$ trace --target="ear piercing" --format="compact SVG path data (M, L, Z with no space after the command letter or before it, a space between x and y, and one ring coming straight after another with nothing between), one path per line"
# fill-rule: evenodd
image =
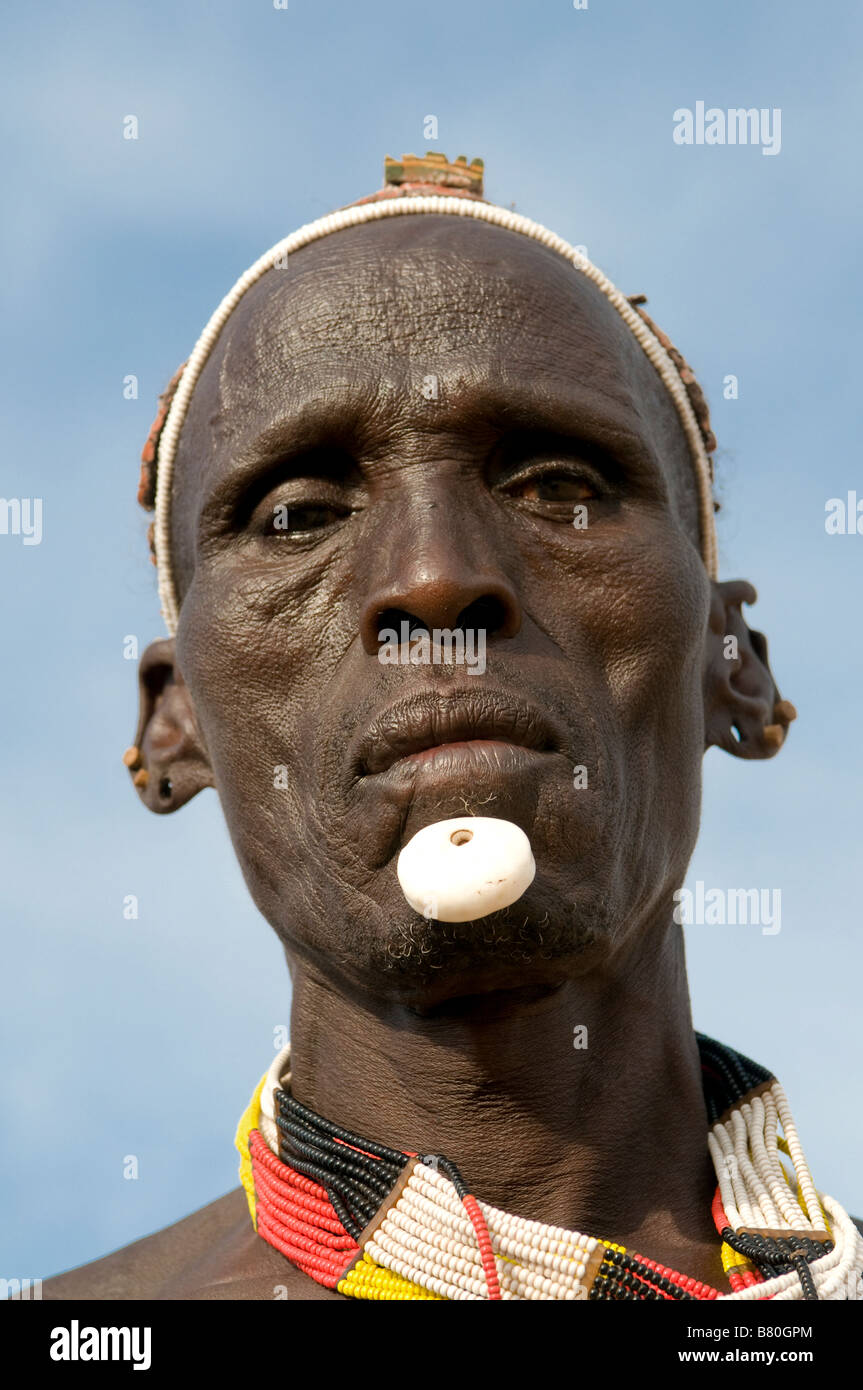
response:
M150 772L143 767L141 750L133 744L123 754L122 761L129 771L134 773L133 780L133 785L142 790L148 786L150 778ZM159 795L162 800L170 800L173 794L173 786L171 778L166 775L159 779Z
M768 747L777 748L781 746L784 741L789 724L797 717L797 710L790 701L782 699L776 702L774 709L774 717L778 722L764 726L763 733L763 738Z
M133 773L133 785L142 790L149 784L149 772L142 765L142 757L140 749L133 744L124 753L122 759L125 766Z

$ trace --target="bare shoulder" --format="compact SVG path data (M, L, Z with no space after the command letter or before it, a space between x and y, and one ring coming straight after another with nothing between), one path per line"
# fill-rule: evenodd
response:
M244 1190L238 1188L179 1221L99 1259L44 1281L42 1299L59 1301L152 1300L254 1300L339 1298L297 1271L253 1231Z
M235 1300L346 1301L296 1270L253 1231L243 1188L238 1188L179 1221L102 1258L44 1281L41 1298L56 1301ZM853 1218L854 1224L863 1235L863 1218Z

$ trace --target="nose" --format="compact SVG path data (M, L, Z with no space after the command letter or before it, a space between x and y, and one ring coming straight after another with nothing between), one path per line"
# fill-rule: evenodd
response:
M517 591L490 551L493 542L479 518L473 524L457 524L450 509L444 505L426 508L421 527L405 518L405 523L372 558L381 575L370 588L359 619L365 652L376 654L380 646L379 632L390 627L400 632L401 621L408 621L411 633L418 629L485 630L485 639L514 637L521 627L522 611Z

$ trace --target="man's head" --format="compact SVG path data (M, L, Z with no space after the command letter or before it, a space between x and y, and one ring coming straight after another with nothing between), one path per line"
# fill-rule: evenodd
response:
M604 964L658 920L682 883L698 830L701 757L711 743L748 758L776 752L776 693L762 640L740 617L751 586L711 582L703 562L699 494L680 413L645 351L603 293L553 251L501 227L466 218L429 215L387 218L316 241L258 280L229 317L193 390L174 463L169 545L180 607L176 641L156 643L142 658L142 713L137 740L152 775L141 795L154 810L175 809L204 785L216 786L250 892L293 956L308 957L342 986L418 1005L525 983L548 984ZM539 870L532 886L515 906L476 923L446 926L413 913L400 893L394 864L408 837L430 822L468 813L512 819L529 834ZM482 675L457 664L381 663L380 633L406 630L483 632L487 649Z

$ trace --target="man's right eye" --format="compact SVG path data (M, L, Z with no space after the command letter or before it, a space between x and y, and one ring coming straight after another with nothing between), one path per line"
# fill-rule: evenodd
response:
M277 541L301 541L312 538L350 516L350 507L334 499L323 495L321 499L297 498L296 502L275 502L271 500L259 504L250 520L250 528L266 539Z
M274 504L262 519L262 531L268 537L290 539L309 535L335 524L348 515L348 509L338 506L326 501L298 504L284 503Z

